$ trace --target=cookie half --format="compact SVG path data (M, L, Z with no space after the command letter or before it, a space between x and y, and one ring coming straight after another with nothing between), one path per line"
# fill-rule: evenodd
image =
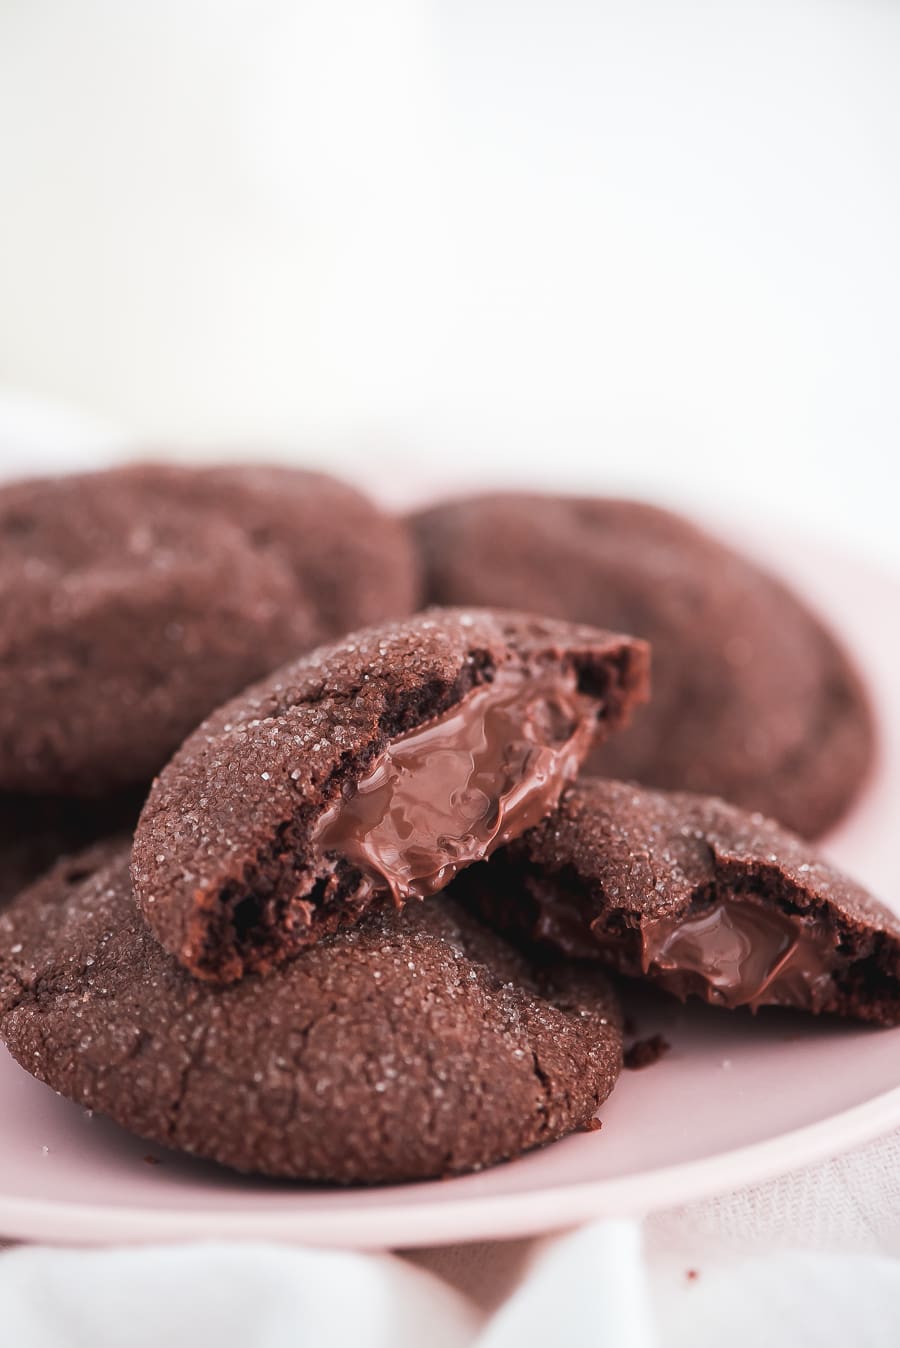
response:
M433 507L413 517L430 602L504 605L630 632L651 641L654 666L654 697L629 730L594 757L590 771L658 787L718 794L745 808L762 811L807 837L817 837L834 824L856 797L872 761L875 736L867 694L851 661L834 636L802 600L769 574L681 517L641 503L620 500L507 494L483 496Z
M226 983L252 970L265 970L380 903L426 897L444 887L459 869L490 854L551 811L595 742L622 724L647 691L647 650L643 643L590 628L489 611L435 610L416 618L363 631L295 662L217 711L190 737L156 780L139 822L134 841L133 874L137 901L161 943L197 976Z
M900 920L861 887L812 851L808 844L775 823L711 797L653 791L618 782L586 778L564 794L558 811L484 866L468 873L459 889L498 925L571 957L601 959L624 974L648 977L682 999L693 995L724 1007L778 1005L850 1016L887 1025L900 1022Z
M0 961L0 1032L14 1056L28 1071L67 1097L108 1116L143 1137L250 1173L352 1184L424 1179L488 1166L586 1125L615 1083L621 1064L620 1017L614 995L594 972L566 964L536 972L500 938L445 899L397 913L370 914L355 928L327 939L266 978L252 976L224 990L197 982L163 951L134 908L125 845L99 846L53 872L0 915Z

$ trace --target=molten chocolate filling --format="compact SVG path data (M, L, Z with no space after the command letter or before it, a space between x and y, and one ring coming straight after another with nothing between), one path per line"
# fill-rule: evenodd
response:
M834 951L802 920L746 901L727 899L704 912L684 917L660 918L642 928L642 969L652 974L662 986L682 998L691 993L703 995L709 1002L730 1007L769 1004L815 1009L826 990L835 962Z
M556 805L564 786L575 777L594 737L598 700L578 693L575 671L543 670L536 673L501 668L491 682L476 687L444 715L393 740L353 789L352 794L331 806L317 826L315 840L321 850L336 853L364 873L375 886L388 888L396 901L427 897L445 886L461 867L483 859L545 817Z

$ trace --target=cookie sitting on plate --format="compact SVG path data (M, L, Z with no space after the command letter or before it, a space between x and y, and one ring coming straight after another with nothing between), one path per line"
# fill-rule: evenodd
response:
M622 725L647 692L648 660L645 644L598 630L511 613L439 610L366 630L293 662L219 709L196 730L155 781L133 841L105 844L60 866L10 904L0 924L0 1031L12 1054L43 1082L152 1140L257 1173L342 1183L423 1178L481 1168L588 1125L622 1067L620 1015L610 984L567 960L530 962L494 932L439 894L456 873L516 837L551 810L597 740Z
M489 862L466 873L452 890L503 931L527 937L532 944L580 959L594 958L625 974L650 980L681 998L698 997L722 1007L777 1005L840 1014L889 1026L900 1022L900 919L801 840L776 823L713 798L684 793L664 793L614 781L583 779L564 794L558 809Z
M103 844L55 868L0 915L0 998L0 1033L15 1058L31 1073L71 1100L101 1112L144 1138L244 1171L285 1178L348 1183L418 1180L483 1168L587 1126L616 1081L622 1062L621 1016L610 984L567 961L534 967L501 938L443 897L405 910L369 914L354 929L331 936L264 978L254 974L224 989L196 980L165 952L144 923L132 899L128 842Z
M277 470L141 468L0 491L0 583L9 593L0 681L19 702L0 714L0 788L94 796L143 781L186 730L190 733L155 779L132 839L111 840L60 864L0 914L0 1034L22 1066L58 1091L148 1138L247 1172L342 1184L421 1179L481 1168L590 1125L622 1067L621 1019L603 967L727 1007L778 1004L892 1024L900 1020L900 922L780 826L718 799L577 776L614 731L623 730L648 694L648 648L642 640L532 612L450 607L368 627L289 660L209 713L211 701L359 610L412 603L414 565L380 592L371 551L353 551L366 513L341 512L333 486ZM764 787L812 831L831 819L858 783L871 742L867 706L847 660L813 617L774 582L670 517L569 502L549 514L551 545L532 547L545 570L523 589L530 609L618 589L663 650L662 704L630 742L652 747L656 771L722 772L740 799ZM447 506L429 537L429 575L491 565L483 518L462 555ZM602 527L647 534L615 567L593 545ZM497 520L528 520L523 498L504 498ZM322 518L303 517L294 492L318 493ZM560 541L570 535L582 563L560 569Z

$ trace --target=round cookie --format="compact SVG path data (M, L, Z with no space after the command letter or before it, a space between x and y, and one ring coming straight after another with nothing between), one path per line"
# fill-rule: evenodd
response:
M465 895L498 926L571 957L601 959L627 975L646 976L681 998L695 995L721 1007L779 1005L840 1014L888 1025L900 1023L900 920L860 886L816 854L807 843L761 815L747 813L716 798L654 791L619 782L585 778L565 793L557 811L486 864L466 873L452 890L457 897Z
M135 834L132 872L138 904L162 944L198 977L229 983L251 970L265 970L380 903L426 897L444 887L460 868L489 854L549 812L595 742L623 723L647 691L647 652L644 643L577 625L494 611L435 610L418 617L365 630L295 661L217 711L190 736L153 785Z
M110 472L21 482L0 488L0 791L42 794L102 795L147 781L210 708L304 647L315 625L289 570L273 553L255 550L240 529L212 512L199 513L146 489L138 475Z
M772 816L806 837L816 837L833 825L857 795L873 756L874 730L866 693L846 653L810 609L777 580L682 518L649 505L619 500L507 494L482 496L425 509L412 519L424 567L427 598L433 603L511 606L634 633L651 641L655 696L626 733L592 759L589 770L660 787L713 793Z
M485 1167L586 1126L615 1083L622 1062L619 1013L612 991L590 971L566 964L536 972L517 953L453 904L442 900L397 913L371 914L356 928L327 939L267 978L253 976L222 990L197 982L164 952L139 917L130 890L127 846L106 844L55 870L0 915L0 950L16 952L0 960L0 1033L19 1063L55 1090L155 1142L196 1154L242 1171L317 1181L365 1183L422 1179Z

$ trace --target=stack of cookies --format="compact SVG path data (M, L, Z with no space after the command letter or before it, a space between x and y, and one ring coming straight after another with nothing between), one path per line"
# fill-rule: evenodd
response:
M890 1024L900 1021L900 921L811 849L856 797L873 756L874 728L862 682L832 634L779 582L674 515L631 502L502 495L442 505L405 520L389 517L354 489L325 476L286 468L142 466L10 485L0 491L0 1031L12 1055L41 1082L149 1139L250 1173L339 1184L432 1178L488 1166L592 1124L622 1069L621 980L650 980L678 998L697 997L722 1008L781 1006Z

